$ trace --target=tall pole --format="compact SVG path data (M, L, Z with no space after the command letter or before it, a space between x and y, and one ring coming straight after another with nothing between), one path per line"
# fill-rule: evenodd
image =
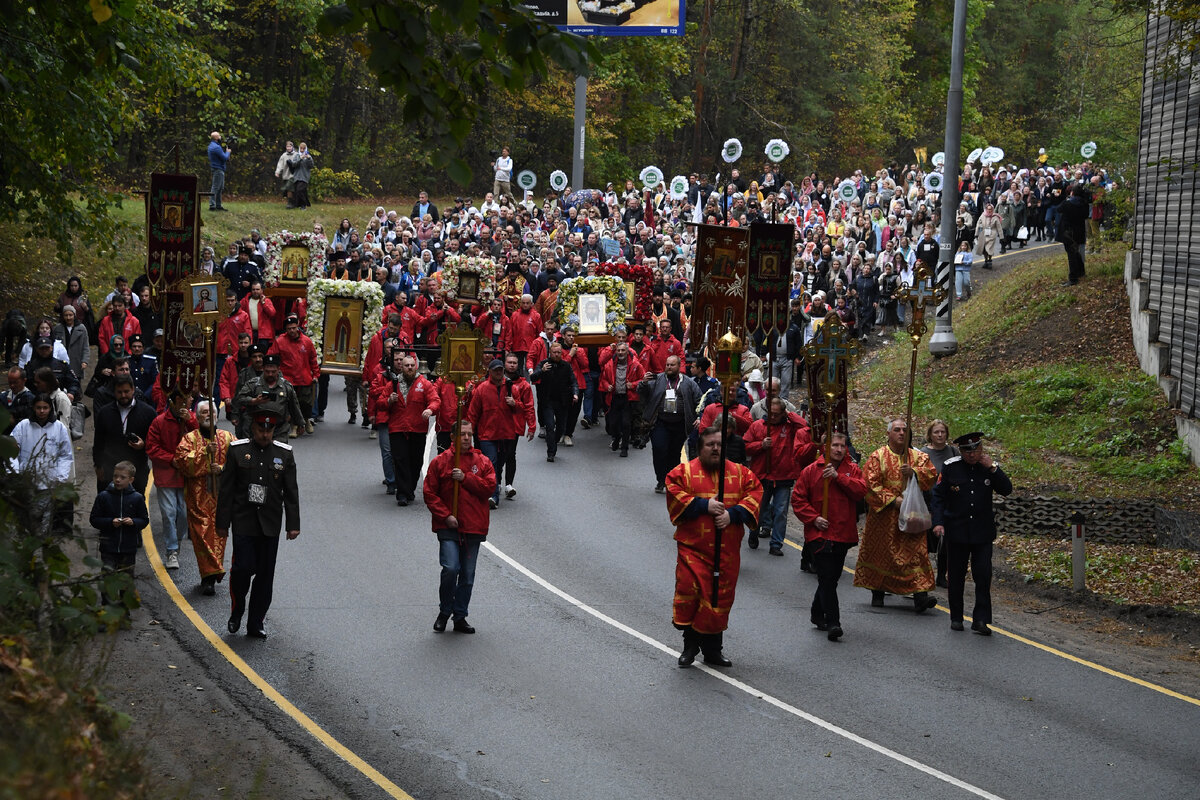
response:
M587 76L580 75L576 77L575 88L573 151L573 161L571 181L572 188L577 191L583 188L584 174L585 136L586 117Z
M937 308L935 319L935 329L929 344L930 352L935 356L951 355L957 352L958 343L953 330L952 313L956 221L955 216L959 201L958 182L961 154L961 132L967 0L955 0L953 24L950 80L947 98L947 110L943 170L943 181L939 261L936 272L935 287L943 287L944 295Z

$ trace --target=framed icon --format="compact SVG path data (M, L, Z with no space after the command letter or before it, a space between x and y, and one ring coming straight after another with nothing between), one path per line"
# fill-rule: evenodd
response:
M360 375L362 368L362 334L366 303L362 298L330 296L325 299L325 310L320 348L322 373L349 375Z
M580 322L579 329L579 334L607 334L606 317L606 297L603 293L580 294L578 310Z
M288 245L281 248L280 258L281 262L280 277L280 286L301 284L307 285L309 274L309 265L311 256L310 247L303 245Z
M438 372L456 386L462 387L483 373L485 352L488 343L472 325L461 324L447 328L439 337L442 349L441 355L438 365Z
M164 230L171 231L182 231L187 229L185 222L185 208L182 203L168 202L161 203L160 227Z
M459 301L464 302L478 302L481 300L480 295L480 282L478 273L464 270L459 273L458 285L456 295Z
M624 314L627 321L632 321L635 319L636 299L636 283L632 280L624 280L624 286L626 297L625 310Z

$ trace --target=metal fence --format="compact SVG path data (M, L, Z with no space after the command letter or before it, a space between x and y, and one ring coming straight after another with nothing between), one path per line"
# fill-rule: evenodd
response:
M1181 412L1193 418L1200 415L1200 225L1195 223L1200 184L1197 166L1200 161L1200 71L1180 49L1179 42L1187 39L1191 32L1166 17L1150 15L1147 25L1136 199L1134 248L1140 252L1140 278L1148 282L1148 309L1158 313L1158 343L1165 346L1167 371L1178 383L1178 405Z

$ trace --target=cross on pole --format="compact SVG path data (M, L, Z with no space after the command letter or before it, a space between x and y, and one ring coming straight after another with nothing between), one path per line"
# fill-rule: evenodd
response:
M815 336L806 347L806 354L813 364L825 364L825 369L818 372L822 391L827 395L836 394L839 388L838 381L838 368L844 361L848 365L859 354L859 345L857 341L847 339L844 327L834 312L830 312Z
M926 265L922 263L916 267L915 277L916 286L904 285L899 294L899 299L910 306L912 310L910 322L906 329L909 333L912 347L908 391L906 422L911 445L912 429L912 417L917 359L917 349L921 339L928 329L924 320L925 306L931 301L940 303L945 293L942 287L933 287L932 277Z

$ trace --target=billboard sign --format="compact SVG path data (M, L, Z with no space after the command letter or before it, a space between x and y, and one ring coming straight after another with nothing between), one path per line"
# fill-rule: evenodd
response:
M525 0L524 4L538 20L574 34L593 36L683 36L685 28L685 0Z

